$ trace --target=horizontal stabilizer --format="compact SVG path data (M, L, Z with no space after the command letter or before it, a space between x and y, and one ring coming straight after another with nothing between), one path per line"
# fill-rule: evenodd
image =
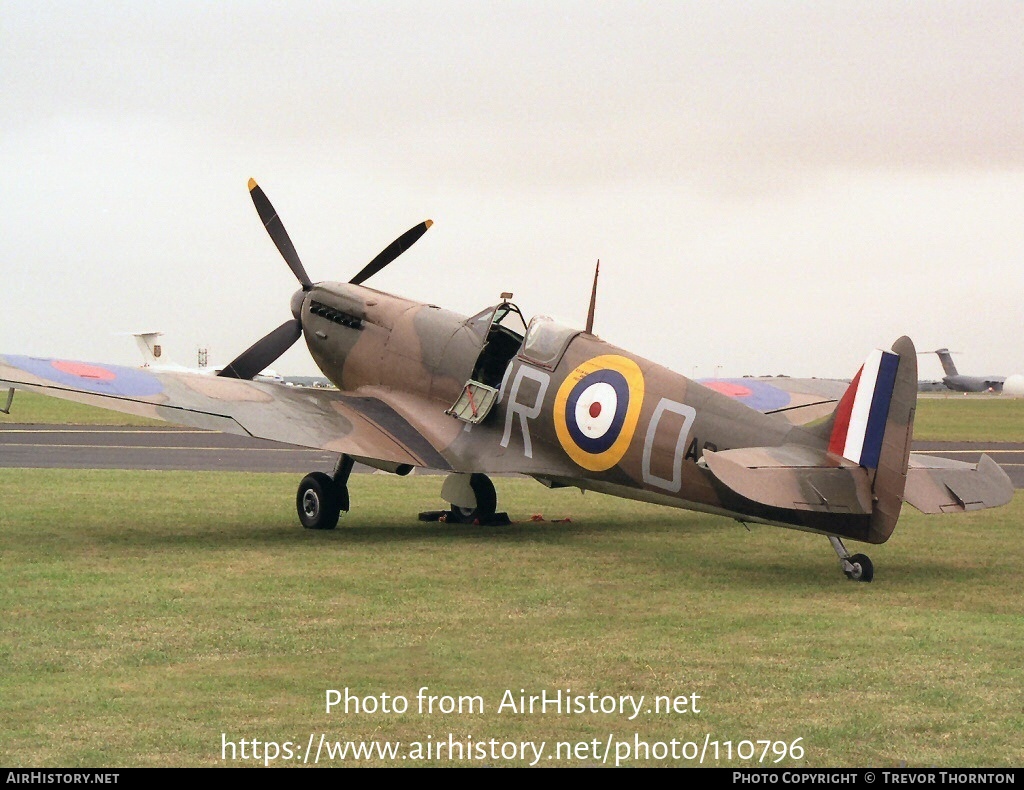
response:
M741 496L765 506L794 510L867 515L872 511L871 483L868 471L859 465L815 448L799 445L783 445L776 447L743 448L716 452L704 449L703 457L712 473L725 485Z
M987 455L983 455L977 465L942 458L912 454L908 471L905 495L905 501L921 511L930 514L976 510L1004 505L1010 501L1014 492L1013 485L1003 469Z

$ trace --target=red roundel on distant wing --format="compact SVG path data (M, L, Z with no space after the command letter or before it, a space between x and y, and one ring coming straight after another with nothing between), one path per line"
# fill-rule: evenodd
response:
M84 363L71 361L54 360L50 363L54 368L62 372L88 379L107 381L115 379L116 375L114 372L104 368Z
M748 396L752 394L752 389L732 382L724 381L706 381L701 383L708 388L730 397L739 398Z

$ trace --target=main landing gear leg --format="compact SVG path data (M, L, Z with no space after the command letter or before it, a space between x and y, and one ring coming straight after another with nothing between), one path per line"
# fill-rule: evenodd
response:
M299 519L305 528L327 530L334 529L338 523L340 512L349 510L349 497L347 484L354 462L350 456L342 454L332 475L316 472L306 475L299 486L296 498L296 506Z
M829 536L829 540L839 557L841 569L848 579L864 582L871 582L873 578L873 566L871 561L865 554L857 554L851 555L839 537Z

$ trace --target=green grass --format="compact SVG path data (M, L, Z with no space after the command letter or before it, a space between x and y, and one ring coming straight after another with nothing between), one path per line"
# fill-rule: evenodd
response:
M1017 540L1024 502L1020 495L1009 508L964 516L924 517L908 508L891 543L869 549L878 573L871 586L845 582L823 538L758 526L749 534L727 520L571 492L550 492L529 481L499 480L501 502L515 518L571 516L572 524L528 523L500 529L417 524L411 513L438 505L439 478L355 477L352 485L355 513L334 533L305 532L295 525L293 476L85 471L5 470L0 478L0 668L0 762L10 765L220 765L221 737L306 742L311 732L329 739L419 740L455 738L581 742L608 738L659 740L802 740L804 765L1020 765L1024 759L1024 686L1019 651L1024 635ZM915 434L918 439L1024 441L1024 400L954 396L920 399ZM536 693L567 688L585 694L701 695L701 714L643 716L496 713L504 691ZM482 696L486 712L444 716L323 713L325 689L349 687L361 695L402 694L413 700L421 685L438 694ZM19 391L8 423L163 424Z
M419 524L414 512L439 505L440 477L354 476L353 511L334 532L303 531L292 511L296 479L291 475L5 470L0 475L0 764L45 766L220 765L222 738L308 742L309 738L421 741L447 739L563 741L676 740L801 740L806 756L782 764L816 766L1024 765L1024 628L1019 541L1023 496L1006 508L959 516L927 517L908 510L889 544L868 549L877 570L872 585L847 582L825 538L690 513L570 491L548 491L530 480L499 479L499 502L519 521L541 512L549 521L491 528ZM502 692L568 689L584 694L701 695L699 715L498 714ZM487 707L483 714L325 714L325 690L347 688L364 695L414 695L424 685L434 694L481 695Z
M914 438L921 440L1024 442L1024 399L985 394L967 396L956 394L942 397L919 397L915 422Z

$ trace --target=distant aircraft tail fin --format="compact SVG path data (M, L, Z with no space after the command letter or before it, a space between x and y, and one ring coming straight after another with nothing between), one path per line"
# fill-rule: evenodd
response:
M152 365L160 364L160 358L162 355L162 348L157 339L163 334L160 332L136 332L131 334L133 334L144 360L144 367L148 367Z
M942 348L935 351L942 365L944 371L947 376L954 376L959 375L956 367L952 359L951 353L948 348Z
M870 530L872 542L883 542L891 535L900 513L905 490L917 395L917 365L915 348L909 338L903 337L894 344L891 352L876 350L868 357L837 406L832 425L828 448L829 452L855 463L874 473L872 481L873 505Z

